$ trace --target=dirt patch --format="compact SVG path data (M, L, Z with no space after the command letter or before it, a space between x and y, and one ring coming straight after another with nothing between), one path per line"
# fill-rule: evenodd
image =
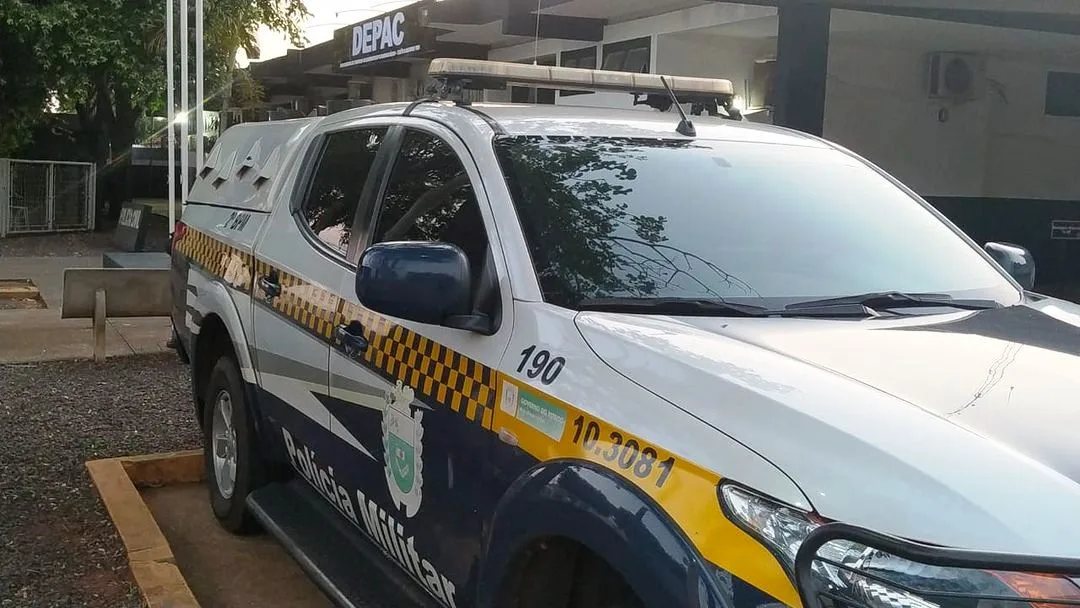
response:
M83 257L100 256L103 252L119 250L114 244L115 224L108 224L93 232L78 232L51 234L8 236L0 239L0 257ZM149 251L168 251L169 243L169 233L168 220L165 216L154 215L150 218L144 250Z
M98 256L105 251L115 249L112 244L113 234L109 232L88 232L10 236L0 239L0 257L73 257Z
M92 459L197 448L201 442L190 399L188 369L171 354L115 358L98 365L86 360L0 366L0 424L5 436L0 445L0 588L0 608L43 607L134 608L142 605L128 569L124 549L87 475L84 463Z
M30 279L0 279L0 310L25 309L37 309L46 308L46 304L41 296L40 292Z
M47 308L46 304L42 298L39 296L35 298L0 298L0 310L12 310L35 309L40 309Z
M189 586L202 606L226 608L260 608L264 606L288 606L292 608L331 608L332 604L276 541L268 535L238 536L230 534L219 525L210 509L207 488L202 483L171 485L153 489L144 489L141 493L168 542Z

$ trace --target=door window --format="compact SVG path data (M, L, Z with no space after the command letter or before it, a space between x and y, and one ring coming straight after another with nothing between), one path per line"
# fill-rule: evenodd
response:
M477 310L487 313L495 306L494 269L489 251L489 243L479 205L464 165L448 143L436 136L418 130L407 130L396 159L376 218L373 243L392 241L437 241L453 244L461 248L469 260L476 297L474 304Z
M353 218L360 200L362 191L378 150L388 130L384 127L335 132L328 135L301 210L305 221L313 233L323 242L344 254L347 250Z
M475 270L482 264L488 245L482 218L466 169L451 147L439 137L411 129L406 134L386 188L376 223L374 242L397 241L439 241L455 244L465 252Z

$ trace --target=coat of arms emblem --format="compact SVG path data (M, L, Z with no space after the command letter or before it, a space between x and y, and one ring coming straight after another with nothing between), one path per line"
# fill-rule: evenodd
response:
M395 505L404 511L406 517L412 517L418 512L422 499L422 444L423 430L422 423L423 411L419 409L413 413L414 390L400 381L385 396L386 403L382 421L385 473L391 498Z

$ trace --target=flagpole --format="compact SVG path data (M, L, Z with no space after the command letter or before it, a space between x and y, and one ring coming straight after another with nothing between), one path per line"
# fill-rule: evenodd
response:
M204 163L204 135L205 131L204 116L204 20L204 0L195 0L195 39L196 101L195 116L196 154L195 163L196 175L201 171Z
M167 80L167 129L168 163L167 179L168 183L168 203L169 233L173 233L176 221L175 212L176 193L175 182L175 170L176 166L175 149L175 122L176 118L174 92L175 84L174 14L175 5L174 0L166 0L166 50L167 58L166 62Z
M181 182L181 214L186 207L189 183L189 128L188 123L190 118L189 73L189 59L188 55L189 43L189 0L181 0L180 19L181 93L180 107L182 134L180 144Z

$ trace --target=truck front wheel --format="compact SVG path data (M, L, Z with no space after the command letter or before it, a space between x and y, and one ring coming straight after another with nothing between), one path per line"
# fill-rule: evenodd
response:
M254 423L239 369L233 357L228 354L222 354L212 368L205 396L203 434L204 462L211 505L215 515L224 528L236 534L245 534L258 530L258 524L246 507L247 495L265 483L265 465L258 450Z
M643 608L644 604L627 583L603 558L568 538L550 537L536 541L516 556L512 563L499 595L497 606L501 608Z

